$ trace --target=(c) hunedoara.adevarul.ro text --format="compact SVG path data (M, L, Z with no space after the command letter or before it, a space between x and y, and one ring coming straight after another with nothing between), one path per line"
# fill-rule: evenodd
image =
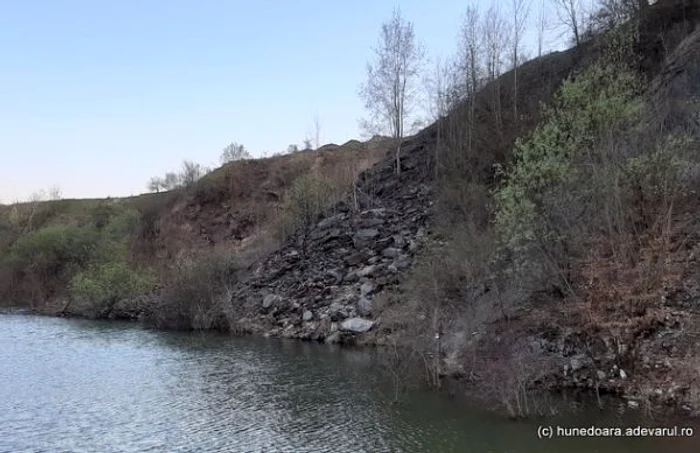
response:
M681 427L677 426L665 427L647 427L637 426L624 428L618 427L599 427L595 426L581 427L548 426L540 425L537 430L537 434L540 439L550 439L556 437L560 438L567 437L690 437L694 435L694 431L692 427Z

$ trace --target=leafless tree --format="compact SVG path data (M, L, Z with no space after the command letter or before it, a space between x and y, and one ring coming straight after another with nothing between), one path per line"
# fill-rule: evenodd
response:
M502 72L504 56L511 40L510 31L507 23L502 16L497 6L493 5L486 13L483 19L482 26L482 31L484 42L486 70L486 76L492 87L491 99L493 112L495 117L497 128L502 131L501 102L500 83L499 78Z
M473 6L469 6L464 14L459 36L456 73L457 79L452 81L452 91L453 103L456 99L468 101L467 130L464 137L467 150L471 151L473 125L476 102L476 93L481 87L484 76L484 69L483 60L485 55L484 48L484 39L482 34L481 17L478 9Z
M586 10L584 3L584 0L552 0L555 7L560 25L566 26L572 33L576 46L580 45L583 31L585 30Z
M191 161L185 160L182 165L180 176L180 182L183 187L190 187L203 176L206 174L206 170L201 165Z
M165 185L163 179L159 177L152 177L149 181L147 186L149 191L159 193L161 189L162 188L166 188L164 187Z
M362 123L366 130L376 132L389 130L393 139L397 142L396 155L396 173L400 176L400 154L405 125L408 121L414 107L420 80L420 74L425 56L422 46L416 40L412 23L403 18L398 8L393 11L392 18L382 25L378 45L374 49L375 61L367 65L367 81L361 86L360 95L365 103L365 107L369 110L371 119Z
M60 200L62 197L62 191L59 185L53 185L53 186L49 188L48 195L50 200L55 201Z
M311 140L307 138L303 140L303 150L305 151L309 151L313 149L313 146Z
M517 102L518 92L518 69L522 38L525 30L525 26L530 12L530 0L511 0L513 26L512 31L512 38L511 42L512 46L513 88L513 108L514 120L517 121L518 117L518 106Z
M180 179L176 173L172 172L167 172L162 182L162 188L165 190L171 190L179 187L180 183Z
M643 10L648 8L649 4L648 0L599 0L597 3L597 10L591 16L591 28L598 31L613 29L633 19Z
M299 151L298 145L294 144L290 144L287 149L287 153L290 154L291 154L295 153Z
M221 164L223 165L230 162L252 158L250 154L243 145L234 142L228 145L224 148L220 157Z
M433 72L425 79L428 102L428 113L431 121L439 121L447 116L454 101L454 93L455 75L454 64L449 61L442 61L440 58L436 59ZM442 126L438 125L437 130L437 145L435 148L434 165L435 177L438 178L439 164L439 155L442 139Z
M476 7L470 6L465 12L461 28L458 48L459 68L465 77L463 91L464 96L468 97L478 90L483 69L481 63L483 52L483 39L480 28L480 15Z

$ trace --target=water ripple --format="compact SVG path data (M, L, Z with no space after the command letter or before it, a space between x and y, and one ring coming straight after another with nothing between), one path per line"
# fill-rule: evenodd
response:
M533 442L533 427L484 417L471 411L455 411L449 402L434 395L414 394L406 405L392 406L389 386L378 374L371 354L366 351L329 349L322 346L272 340L193 334L159 333L128 325L6 315L0 315L0 453L47 452L249 452L332 453L378 452L545 451L561 451L561 446ZM653 444L632 444L629 451L656 451ZM616 444L614 449L598 451L626 451ZM573 447L567 451L590 451ZM685 451L696 451L696 445Z

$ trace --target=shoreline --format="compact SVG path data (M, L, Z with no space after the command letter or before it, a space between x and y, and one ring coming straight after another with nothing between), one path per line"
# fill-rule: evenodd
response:
M586 408L592 410L608 411L614 408L620 413L629 412L650 420L660 417L669 419L692 420L700 419L698 412L686 405L671 405L658 401L653 401L631 393L632 386L612 388L590 388L581 383L547 380L517 396L526 399L533 407L530 413L520 415L514 412L508 400L499 400L488 383L475 380L460 374L441 374L439 386L429 385L424 375L420 380L417 372L412 374L412 385L467 402L490 412L515 420L523 420L549 417ZM243 318L235 329L203 329L199 330L234 336L249 336L282 340L290 340L344 348L378 349L388 346L387 338L381 336L375 329L365 333L344 332L330 342L327 337L312 338L308 333L302 333L298 330L285 332ZM120 312L115 310L109 318L92 317L85 313L57 311L48 305L43 308L32 308L12 306L0 308L0 314L51 317L97 321L126 322L157 331L184 331L176 329L159 328L149 325L130 311ZM375 321L375 326L381 325L381 319Z

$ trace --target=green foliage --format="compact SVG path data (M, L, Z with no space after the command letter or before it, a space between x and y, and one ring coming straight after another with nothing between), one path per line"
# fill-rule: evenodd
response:
M596 145L602 137L619 129L636 118L641 110L641 104L637 99L641 83L634 74L616 65L597 64L582 74L564 82L551 106L544 108L544 121L527 141L517 141L514 153L515 160L507 173L505 184L494 192L497 205L495 219L496 226L504 243L511 246L534 239L537 229L536 224L543 198L552 190L579 177L576 164L583 159L594 162L600 157L596 155Z
M19 238L10 249L10 253L15 263L16 269L29 270L44 278L56 276L66 269L73 267L81 267L89 263L98 244L100 238L98 233L95 229L87 227L63 226L55 226L41 229Z
M75 297L90 301L102 309L110 309L119 300L132 297L146 292L154 288L156 284L156 278L148 273L138 272L130 269L126 263L121 261L116 261L93 266L76 274L70 284L71 294Z

